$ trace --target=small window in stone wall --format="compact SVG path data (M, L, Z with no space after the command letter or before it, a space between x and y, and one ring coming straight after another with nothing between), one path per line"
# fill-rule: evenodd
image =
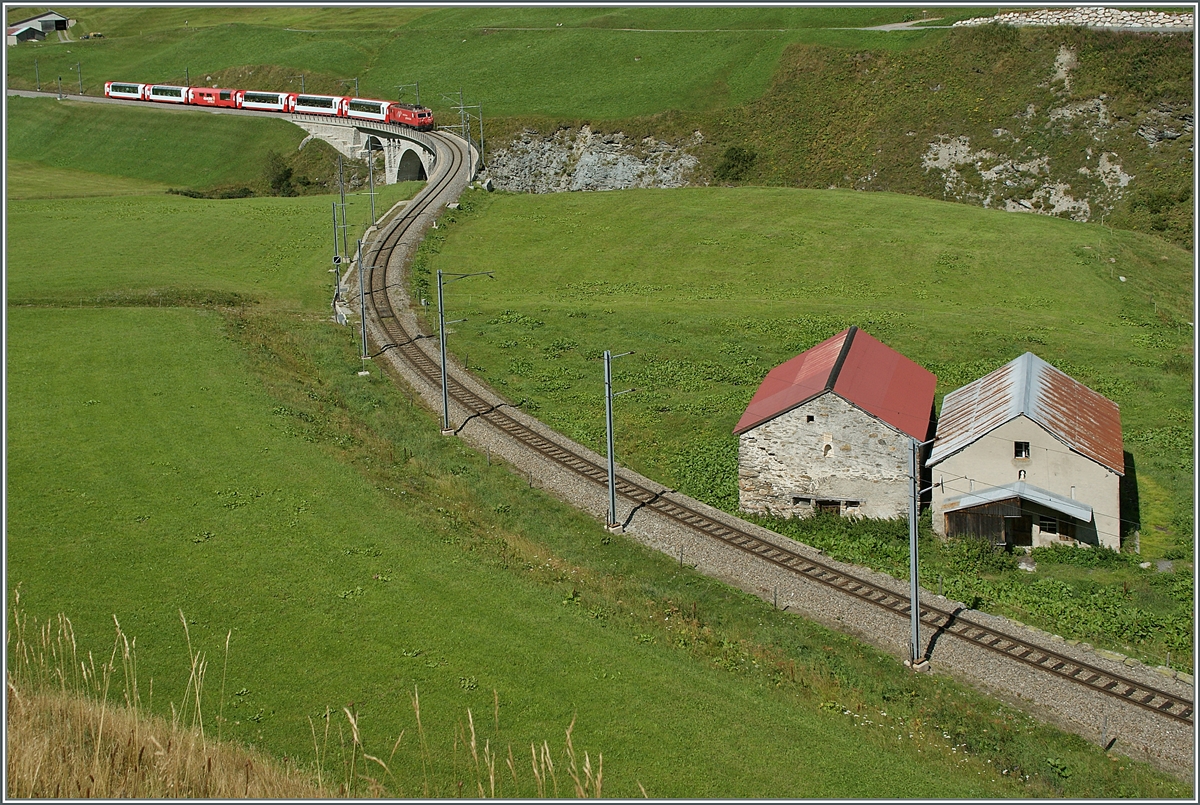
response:
M841 501L835 500L817 500L816 505L817 510L821 512L826 512L836 514L841 514Z
M806 422L811 423L815 422L815 416L813 415L807 415L806 420Z
M807 506L811 507L812 503L812 499L805 497L793 497L793 506Z
M1030 458L1030 442L1015 441L1014 444L1014 458L1019 459L1026 459Z

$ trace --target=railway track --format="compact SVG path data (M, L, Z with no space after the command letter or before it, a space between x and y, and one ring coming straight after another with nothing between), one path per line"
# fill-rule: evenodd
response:
M1194 702L1045 648L959 614L922 603L919 620L939 634L948 634L1023 664L1184 724L1194 725ZM375 345L375 354L394 350L433 388L441 390L441 366L417 346L418 333L406 332L393 308L386 289L400 282L401 266L390 266L395 251L413 230L422 214L433 213L446 202L452 178L470 158L458 140L434 134L440 151L438 169L425 190L412 200L401 216L385 227L367 252L368 313L387 336L386 343ZM911 612L910 598L763 539L618 475L616 486L618 495L707 537L908 620ZM474 418L480 418L539 455L581 477L602 486L607 485L607 469L569 447L535 431L458 382L451 372L447 377L448 395Z

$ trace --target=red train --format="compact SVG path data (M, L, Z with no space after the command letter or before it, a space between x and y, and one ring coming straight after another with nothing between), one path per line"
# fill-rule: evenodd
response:
M106 82L104 86L105 97L200 106L310 114L392 123L427 132L434 128L434 115L428 108L403 103L345 96L332 96L297 93L114 82Z

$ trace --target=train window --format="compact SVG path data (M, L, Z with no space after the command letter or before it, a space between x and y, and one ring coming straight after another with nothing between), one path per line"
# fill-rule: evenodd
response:
M219 96L221 101L227 101L231 100L231 91L225 90L227 91L220 91Z
M332 108L334 105L334 98L325 98L306 96L297 96L297 105L304 106L326 108Z
M380 114L381 104L373 102L359 101L350 101L349 107L351 111L374 114Z
M275 104L279 103L279 98L278 94L274 93L246 92L243 97L244 102L271 104Z
M134 94L138 92L138 88L136 85L112 84L111 87L111 91L114 92Z
M166 97L173 97L178 98L182 97L182 90L177 88L161 87L154 87L151 92L152 95Z

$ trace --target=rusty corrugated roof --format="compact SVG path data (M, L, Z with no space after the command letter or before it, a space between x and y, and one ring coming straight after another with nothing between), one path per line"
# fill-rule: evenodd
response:
M1117 405L1028 351L999 369L945 396L937 428L937 436L927 466L932 466L969 445L1017 416L1024 415L1040 425L1071 449L1094 460L1119 474L1123 474L1124 458L1119 409Z
M855 327L851 327L772 369L761 384L734 430L734 434L741 434L794 408L827 391L832 391L853 404L913 437L924 440L927 436L936 380L932 373Z

